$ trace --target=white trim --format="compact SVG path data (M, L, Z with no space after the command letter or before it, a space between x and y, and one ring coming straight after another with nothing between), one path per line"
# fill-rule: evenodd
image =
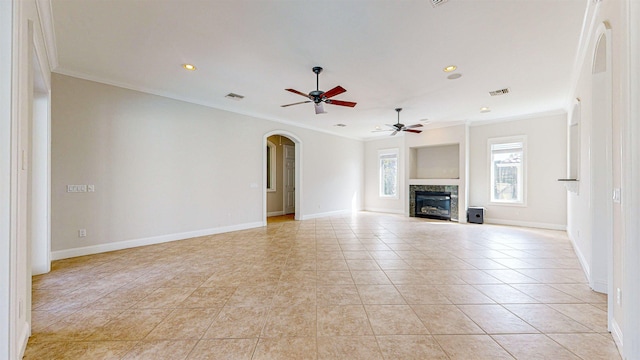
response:
M267 217L280 216L285 215L283 210L279 210L281 211L277 211L267 212Z
M365 206L364 211L381 213L400 214L404 215L406 211L402 210L388 209L380 208L376 208L366 207Z
M277 148L275 144L267 139L267 146L270 150L270 168L268 173L268 177L270 181L271 185L269 188L267 185L266 190L268 192L276 192L277 180L276 172L277 166ZM265 165L265 169L267 168Z
M628 117L622 119L622 137L623 149L622 207L624 226L623 260L622 303L624 320L621 325L623 330L619 333L624 335L624 351L622 351L622 336L620 336L620 348L623 355L628 359L638 359L640 352L640 306L640 261L640 225L638 221L640 217L640 102L640 58L640 34L637 30L640 26L640 3L635 0L625 0L626 7L622 13L627 14L627 41L625 45L628 50L627 57L622 62L628 73L623 79L628 82L619 85L626 93Z
M307 220L326 217L346 215L354 213L355 212L350 209L347 209L343 210L339 210L327 212L304 215L303 215L301 220Z
M26 322L24 327L22 333L18 339L18 345L19 343L18 351L19 359L22 359L24 356L30 335L31 335L31 324L28 322Z
M528 222L524 221L510 220L490 218L485 217L484 222L488 224L504 225L524 227L535 228L547 229L552 230L566 231L566 225L564 224L542 223L538 222Z
M45 49L47 55L49 67L51 72L58 67L58 56L52 10L51 0L36 0L35 2L44 41Z
M519 115L505 117L486 120L467 121L467 124L469 127L480 126L491 124L524 120L535 119L539 118L556 116L568 114L565 109L557 109L548 111L534 113Z
M112 80L65 69L60 67L55 69L55 73L76 78L100 83L144 93L168 98L202 106L230 112L231 113L249 116L260 119L272 121L277 123L290 125L298 128L311 130L344 138L363 141L361 137L348 136L343 133L330 131L312 126L302 122L289 121L255 112L247 111L241 111L226 105L208 101L204 101L183 96L176 93L149 88Z
M574 252L576 255L581 265L583 272L584 272L587 279L590 279L590 267L584 255L581 251L575 240L571 235L569 232L567 232L568 236L573 248Z
M566 96L567 112L568 112L577 91L582 68L587 57L587 52L589 49L592 37L595 31L596 19L601 1L586 1L587 5L584 13L583 22L573 67L572 68L571 83L572 87Z
M387 149L382 149L378 150L378 159L377 163L378 169L378 195L380 199L399 199L401 191L400 180L400 159L399 148L389 148ZM383 181L382 180L381 158L388 155L395 155L396 161L396 191L394 195L384 195L382 185Z
M302 140L296 135L288 131L282 130L274 130L263 135L262 158L263 162L262 169L262 188L266 189L266 145L268 137L275 135L282 135L294 142L295 150L295 219L299 221L302 217L302 196L303 192L302 183L302 167L303 145ZM267 211L267 195L266 191L263 191L262 206L262 219L266 225Z
M624 353L623 342L623 333L620 326L616 321L615 318L613 318L610 327L610 331L615 342L618 348L619 353L622 354L626 354Z
M528 157L527 151L528 143L527 145L528 139L527 135L515 135L511 136L490 138L487 141L487 153L489 184L489 202L491 205L510 206L514 206L527 207L527 180L528 173L527 169ZM520 180L520 184L522 193L520 201L503 201L493 200L493 188L494 184L493 173L493 154L492 145L503 143L522 143L522 156Z
M0 1L0 78L4 79L0 83L0 200L0 251L0 359L9 359L10 350L13 345L10 336L12 329L11 317L9 309L11 302L11 274L11 270L13 263L11 254L13 225L11 200L13 193L11 187L12 171L11 158L15 144L12 140L13 98L12 62L13 52L12 42L13 36L13 8L20 3L12 1Z
M221 227L178 233L122 241L109 243L76 248L54 251L52 253L52 259L57 260L75 257L95 254L107 252L163 243L197 237L250 229L266 226L265 222L254 222Z

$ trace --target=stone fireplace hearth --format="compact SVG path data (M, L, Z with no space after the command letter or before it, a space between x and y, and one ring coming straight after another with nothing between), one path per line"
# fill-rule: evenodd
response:
M458 204L458 185L410 185L409 214L412 218L416 216L415 209L415 205L416 191L443 192L450 193L451 198L450 211L451 221L458 221L459 217Z

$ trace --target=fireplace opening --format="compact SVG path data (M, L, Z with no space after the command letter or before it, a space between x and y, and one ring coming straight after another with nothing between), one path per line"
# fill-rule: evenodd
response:
M419 217L444 220L451 220L451 192L415 191L415 216Z

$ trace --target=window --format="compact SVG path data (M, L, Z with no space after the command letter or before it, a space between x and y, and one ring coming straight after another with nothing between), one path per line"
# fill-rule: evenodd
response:
M379 161L380 181L379 196L387 198L398 198L398 149L391 149L389 150L382 150L378 152Z
M267 140L266 153L266 173L267 191L274 192L276 191L276 146L271 142Z
M518 137L491 139L489 141L491 183L491 202L510 204L525 204L525 195L524 177L525 167L525 155L526 139L523 135Z

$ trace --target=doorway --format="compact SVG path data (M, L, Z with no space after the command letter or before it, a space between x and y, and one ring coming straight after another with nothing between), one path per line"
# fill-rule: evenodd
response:
M50 121L50 96L41 67L38 54L32 50L31 104L30 135L31 144L29 175L29 198L28 212L31 265L32 275L48 273L51 268L50 247L50 143L51 132ZM31 49L36 49L34 44Z
M289 133L281 131L276 131L265 135L264 142L264 158L263 156L265 189L264 200L264 213L265 225L267 218L278 217L293 214L293 219L299 219L300 207L300 157L301 143L295 136Z
M592 77L591 135L590 140L590 170L591 228L592 255L590 279L590 285L594 291L608 294L608 314L609 326L612 322L614 308L617 299L614 295L613 272L614 205L614 175L613 166L614 158L613 149L612 84L610 31L603 23L597 32L598 36L593 58Z

